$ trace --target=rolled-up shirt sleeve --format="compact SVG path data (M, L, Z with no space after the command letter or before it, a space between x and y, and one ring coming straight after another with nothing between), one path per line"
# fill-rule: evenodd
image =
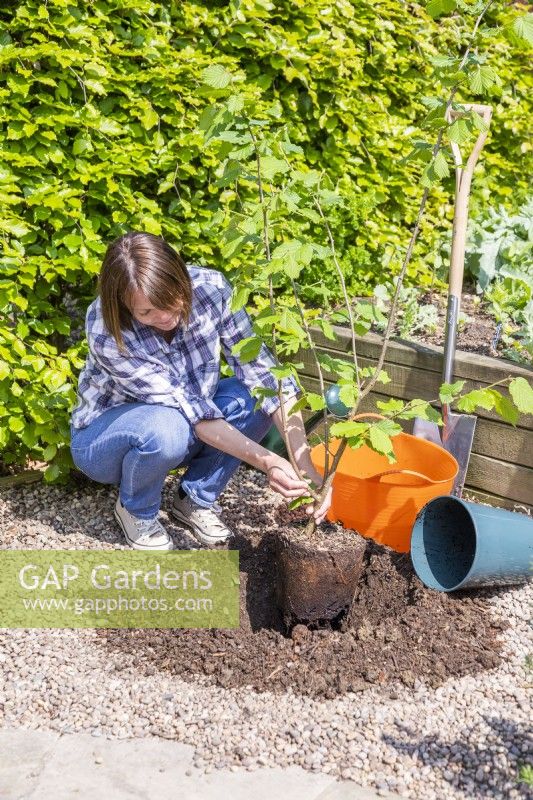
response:
M172 373L164 369L161 364L155 362L146 357L129 352L124 353L119 350L114 338L110 335L101 333L88 337L90 351L94 360L120 388L125 395L136 401L174 407L180 410L192 426L203 419L223 418L223 414L210 398L189 393Z
M264 343L256 357L245 363L241 362L238 357L232 354L232 348L243 339L255 336L250 317L244 308L234 312L231 309L232 288L229 282L223 277L223 310L221 320L220 337L222 350L228 363L234 371L237 378L243 382L250 391L256 388L261 387L278 391L278 381L270 371L270 368L277 366L275 359ZM281 380L284 399L289 399L299 394L300 390L295 380L291 376ZM264 412L270 415L279 408L279 397L265 397L260 407Z

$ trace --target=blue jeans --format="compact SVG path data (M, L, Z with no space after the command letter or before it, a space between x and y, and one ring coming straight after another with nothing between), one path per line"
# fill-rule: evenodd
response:
M121 502L132 515L146 520L156 516L160 508L162 488L168 472L176 467L186 465L187 469L181 481L182 488L196 503L204 507L211 506L226 486L240 464L240 460L204 443L198 439L192 427L179 409L162 405L133 402L119 405L104 412L82 430L71 427L71 451L75 466L92 479L99 482L118 485ZM255 401L242 382L235 377L220 379L213 401L222 412L226 421L254 441L259 442L272 426L271 417L261 410L254 411Z

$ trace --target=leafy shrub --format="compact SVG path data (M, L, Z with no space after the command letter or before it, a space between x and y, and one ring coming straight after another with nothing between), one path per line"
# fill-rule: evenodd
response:
M507 277L521 281L529 286L533 286L533 198L513 213L502 206L488 209L470 224L465 267L470 276L476 280L478 291L484 292L496 277L502 278Z
M146 0L79 2L64 0L6 2L0 11L0 138L2 149L0 176L2 271L0 282L0 443L4 464L23 463L29 458L49 462L46 480L65 479L71 466L68 444L68 416L75 399L75 377L84 360L85 344L80 341L84 311L95 291L97 273L107 243L130 228L162 234L188 258L222 268L233 263L212 240L215 161L201 152L199 138L194 135L200 113L212 101L202 94L199 75L215 61L240 74L244 91L261 90L269 106L273 101L310 166L324 165L352 202L332 220L350 287L354 291L380 281L385 249L402 246L417 203L416 164L400 164L409 147L405 130L415 131L432 68L426 59L440 48L456 53L463 25L460 15L433 22L419 2L405 6L392 0L349 2L244 0L225 2L153 2ZM487 150L487 167L476 191L479 204L490 194L500 202L526 194L528 174L526 56L513 49L528 36L512 22L517 13L508 7L492 12L492 20L507 27L493 38L495 80L483 64L472 66L469 92L488 92L498 107L498 119ZM449 193L436 189L423 230L426 248L413 263L412 280L429 282L433 245L450 214ZM328 299L319 287L324 274L316 273L314 301ZM325 275L325 292L333 290Z
M482 293L490 311L501 325L501 336L506 356L516 360L531 360L533 356L533 200L530 199L515 211L511 212L502 206L491 208L470 223L465 267L472 280L476 282L477 290Z

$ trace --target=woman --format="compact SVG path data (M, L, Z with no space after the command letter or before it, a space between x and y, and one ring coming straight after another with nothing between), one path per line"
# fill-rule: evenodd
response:
M266 397L257 411L250 390L260 386L276 389L278 385L269 370L276 363L264 344L257 358L243 364L232 352L233 345L254 333L246 310L231 312L231 286L219 271L186 265L179 254L161 238L147 233L131 232L112 243L106 253L99 278L99 296L88 308L85 324L90 353L79 380L78 401L71 418L71 450L75 465L94 481L120 485L114 513L129 545L140 550L173 550L173 541L157 518L164 481L170 469L185 465L187 469L173 497L170 513L200 541L208 546L226 542L231 533L219 517L216 501L242 460L267 473L270 487L289 500L306 494L308 488L288 462L258 444L273 424L282 432L281 411L278 397ZM313 467L300 413L289 418L289 436L299 469L315 482L322 480ZM285 411L292 406L299 387L291 378L283 381ZM235 377L219 379L220 349L235 372ZM330 504L329 495L321 508L306 507L321 522Z

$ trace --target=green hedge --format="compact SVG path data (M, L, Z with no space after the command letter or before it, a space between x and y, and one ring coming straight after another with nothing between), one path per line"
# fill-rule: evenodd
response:
M398 163L411 147L405 131L415 128L423 113L421 98L434 90L428 56L439 50L454 50L461 32L461 18L433 21L418 2L325 0L233 0L229 2L149 2L145 0L94 0L90 3L63 0L29 1L4 5L0 13L0 136L2 143L0 182L2 262L0 284L0 442L3 464L48 461L47 480L65 479L70 467L68 417L75 399L76 377L87 349L80 335L85 307L94 295L96 276L107 243L130 228L165 234L189 258L226 270L210 220L219 194L214 183L215 160L201 150L201 137L195 132L199 114L211 100L202 95L200 72L213 63L222 63L246 85L261 88L265 103L279 100L279 112L291 127L291 138L303 146L308 164L326 169L350 200L333 223L350 289L358 291L382 278L382 260L390 247L404 247L419 195L412 166ZM491 100L496 106L494 127L475 184L474 209L493 203L512 203L525 196L530 168L527 121L530 110L526 96L526 53L514 48L502 33L489 44L503 86L493 88ZM451 218L450 191L435 190L410 278L420 283L429 282L435 244ZM493 12L492 21L506 22L515 13L512 9Z

